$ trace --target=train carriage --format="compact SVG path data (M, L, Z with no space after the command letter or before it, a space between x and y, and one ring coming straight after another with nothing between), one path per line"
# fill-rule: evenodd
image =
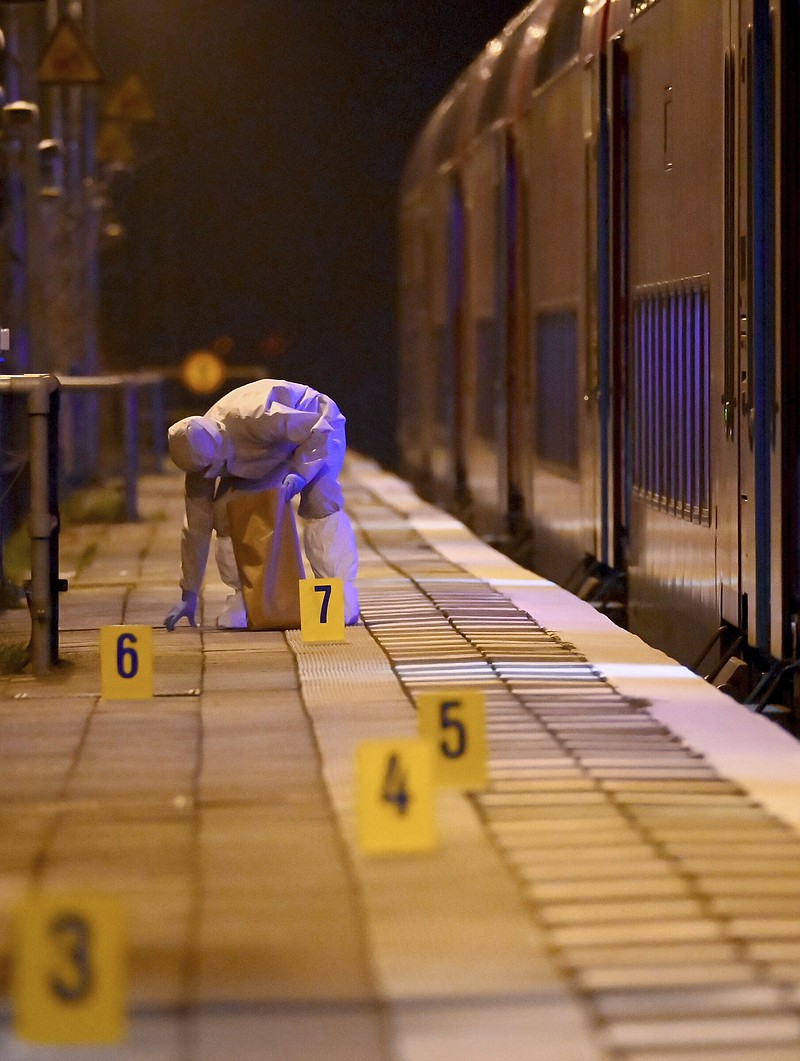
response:
M624 606L630 628L685 662L718 671L728 654L779 672L797 656L797 615L800 596L798 447L797 288L800 253L798 214L798 14L791 0L535 0L476 58L424 128L406 171L401 198L402 349L401 446L407 474L439 501L455 507L480 533L520 548L536 569L562 583L589 574L601 600Z

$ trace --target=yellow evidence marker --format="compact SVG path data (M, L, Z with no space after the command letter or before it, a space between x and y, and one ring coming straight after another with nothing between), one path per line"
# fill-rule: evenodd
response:
M14 1031L19 1038L38 1043L71 1045L117 1043L126 1035L127 950L123 914L119 903L114 897L77 893L42 893L29 896L16 910L12 924L12 998L14 1014Z
M435 815L434 754L431 741L418 737L394 739L381 739L362 742L357 749L356 770L359 845L365 853L376 854L423 851L433 849L439 843Z
M416 698L421 736L431 739L435 746L435 776L438 784L473 790L485 788L488 783L488 747L486 733L484 693L479 690L464 691L452 689L420 694Z
M343 580L336 578L330 579L302 579L298 581L300 595L301 633L303 642L323 642L336 643L345 641L344 598Z
M142 625L101 626L100 632L101 696L109 700L140 700L153 698L153 632L151 627Z

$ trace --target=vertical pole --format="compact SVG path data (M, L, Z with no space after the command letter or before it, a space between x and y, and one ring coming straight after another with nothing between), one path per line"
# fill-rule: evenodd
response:
M98 331L100 278L99 247L101 224L101 206L96 184L96 130L98 114L98 88L94 84L81 88L81 139L83 183L83 208L85 252L85 267L84 284L86 323L83 371L86 375L96 375L100 370ZM85 396L87 413L87 429L84 442L84 457L87 467L96 468L99 446L99 396L91 391ZM81 10L85 38L93 51L96 43L96 0L83 0Z
M48 470L48 509L50 516L49 561L49 596L51 608L51 618L49 634L49 663L54 666L59 660L59 640L60 594L61 584L59 566L59 547L60 525L59 500L59 419L61 392L59 387L51 389L49 396L47 472Z
M46 372L50 365L45 317L44 294L44 266L42 248L42 231L40 209L40 170L38 144L39 140L39 113L37 107L31 107L30 120L20 127L20 138L22 145L22 166L24 190L26 290L27 299L28 332L30 339L30 371L34 373Z
M138 481L138 393L136 385L125 384L123 391L125 410L124 420L125 500L126 521L133 522L138 521L137 487Z
M28 400L30 443L31 506L30 521L31 551L31 582L30 597L32 666L35 675L42 676L48 673L51 656L51 627L53 615L51 596L51 536L53 529L53 520L50 510L50 476L48 468L52 377L42 377L30 393Z
M155 462L155 470L159 473L163 473L166 454L166 426L164 389L165 385L164 379L160 378L151 385L151 412L152 450Z

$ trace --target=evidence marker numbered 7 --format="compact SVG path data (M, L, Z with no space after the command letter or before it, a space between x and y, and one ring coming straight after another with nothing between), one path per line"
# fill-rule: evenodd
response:
M102 698L109 700L143 700L153 698L153 632L151 627L142 625L101 626L100 633L101 688Z
M309 643L339 643L346 641L344 611L344 593L343 580L336 578L325 579L300 579L299 584L302 641Z

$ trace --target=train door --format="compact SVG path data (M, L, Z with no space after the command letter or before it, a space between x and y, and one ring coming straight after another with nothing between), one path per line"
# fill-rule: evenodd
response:
M455 500L460 503L465 500L466 480L464 442L465 434L465 356L464 343L465 321L466 263L465 216L464 200L461 184L457 177L453 177L449 183L448 214L447 256L448 341L447 378L453 381L453 394L448 399L450 436L454 463ZM443 389L447 387L446 378L443 382Z
M797 411L800 407L800 244L800 68L796 60L800 43L800 9L794 0L783 0L779 9L779 46L776 52L780 57L779 132L779 227L780 258L778 291L780 298L779 318L780 380L780 430L777 441L783 449L780 467L780 494L782 498L782 603L780 623L772 623L781 630L782 655L797 658L800 654L800 635L798 619L800 608L800 433L797 429Z
M461 408L459 379L463 356L461 336L462 332L463 272L464 254L463 241L464 223L463 200L457 180L450 173L439 173L430 197L429 312L430 349L426 352L431 361L428 369L431 385L431 408L432 432L429 446L431 478L435 498L448 506L456 501L463 477L463 433L459 433Z
M597 372L600 443L600 561L620 571L626 570L629 494L627 440L628 277L628 62L623 40L616 37L600 60L600 113L597 156L598 365Z
M629 627L683 662L692 662L719 625L717 506L721 486L709 482L723 443L721 425L724 301L722 218L724 175L722 151L724 117L723 76L725 35L722 3L697 4L696 0L663 0L635 7L621 43L612 51L609 90L620 102L610 110L621 117L619 147L610 142L612 235L621 242L617 255L623 272L616 295L610 278L612 365L625 389L625 407L613 406L612 418L618 433L612 446L624 468L613 484L616 494L611 510L621 516L628 583ZM621 223L614 215L614 185L627 213ZM726 485L728 496L735 502L735 478ZM613 339L616 326L623 342Z
M733 298L729 313L735 308L738 329L735 337L738 395L738 456L739 592L737 624L752 645L770 652L773 579L773 532L779 537L780 523L772 509L772 480L775 457L776 405L775 313L776 309L775 260L774 48L772 19L769 0L737 0L738 16L732 23L732 50L735 57L735 207L731 235L734 241ZM774 587L779 597L779 584Z
M527 303L527 203L523 169L519 162L517 145L513 135L508 135L506 142L505 246L506 250L505 316L507 361L505 382L507 481L509 532L516 537L526 532L526 512L530 512L527 494L530 477L530 468L528 438L530 418L529 374L527 337L528 329L525 311Z

